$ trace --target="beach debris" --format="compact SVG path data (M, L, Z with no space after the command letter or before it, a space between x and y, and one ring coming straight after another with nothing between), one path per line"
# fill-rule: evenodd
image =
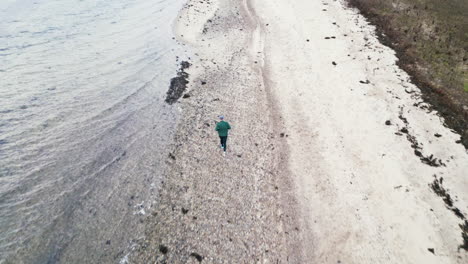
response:
M463 244L458 247L461 248L465 250L466 251L468 251L468 220L465 220L464 223L459 225L460 229L461 227L462 232Z
M197 261L202 262L203 258L202 256L197 253L193 252L190 254L190 256L195 258Z
M167 254L168 252L168 247L164 245L161 244L159 247L159 251L163 254Z
M405 125L404 127L400 129L400 132L405 133L406 135L407 140L411 143L411 148L415 149L414 150L414 154L418 157L420 158L421 162L430 166L435 167L445 166L447 165L441 161L443 160L435 158L433 154L432 154L428 156L423 155L422 152L422 144L420 144L414 135L412 135L408 129L409 123L407 119L403 116L403 111L404 111L403 107L400 107L400 110L399 119L402 120Z
M170 157L172 160L176 160L176 157L171 153L169 153L168 157L169 155L169 159Z
M180 68L177 73L177 77L172 78L170 84L169 90L167 91L167 95L165 101L165 102L171 105L172 104L176 102L182 95L186 89L187 85L189 82L188 80L189 74L184 71L192 65L190 63L186 61L182 61L180 65Z
M437 178L437 175L433 175L435 180L431 183L429 185L434 192L440 197L441 197L446 205L447 209L451 211L459 218L463 221L459 226L462 232L461 232L463 243L458 247L468 252L468 221L463 213L458 208L454 206L453 200L448 192L448 189L443 188L443 183L444 177Z

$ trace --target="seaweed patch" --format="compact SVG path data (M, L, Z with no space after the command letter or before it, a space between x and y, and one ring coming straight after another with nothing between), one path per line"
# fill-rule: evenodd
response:
M182 61L181 64L180 68L177 73L177 76L171 79L169 90L167 92L165 102L171 105L177 101L183 94L186 89L187 85L189 82L188 80L189 74L184 71L192 65L190 63L186 61Z
M434 192L439 196L442 197L448 209L452 211L455 215L463 221L459 226L462 232L461 233L463 241L459 248L468 251L468 221L465 216L458 208L454 207L452 198L448 192L448 189L443 188L443 177L438 178L434 174L434 181L429 185Z
M422 147L414 135L411 134L408 129L409 125L408 121L403 115L404 110L403 107L400 107L399 119L403 121L404 125L405 125L399 132L406 134L407 139L411 144L411 146L414 150L414 154L419 157L422 163L435 167L446 166L444 162L442 162L442 160L437 158L432 154L428 156L423 155L422 151Z

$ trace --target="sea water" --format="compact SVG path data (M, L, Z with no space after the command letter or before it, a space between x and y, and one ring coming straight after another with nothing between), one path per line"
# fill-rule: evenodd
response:
M0 4L0 263L116 263L122 260L135 243L142 238L146 213L151 207L163 174L167 148L177 121L177 114L175 108L164 103L164 95L177 68L176 56L184 56L181 48L173 38L172 25L184 0L2 0Z

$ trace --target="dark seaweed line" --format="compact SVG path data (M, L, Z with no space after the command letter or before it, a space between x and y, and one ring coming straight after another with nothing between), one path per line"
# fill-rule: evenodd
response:
M468 252L468 221L465 216L458 208L453 205L453 201L447 189L442 186L443 182L443 176L438 179L436 175L434 175L434 181L431 183L429 185L434 192L443 199L448 209L452 211L455 215L463 221L459 226L461 230L461 236L462 234L463 243L457 249L463 249Z
M419 157L422 163L435 167L446 166L445 163L443 163L441 159L435 158L433 154L432 154L428 156L424 156L422 153L422 149L421 145L418 141L415 136L410 133L408 129L409 125L409 123L407 119L403 116L403 107L400 107L399 119L402 120L405 125L398 133L397 131L397 135L401 135L401 133L407 134L406 135L407 140L411 143L411 146L414 150L414 154L418 157Z

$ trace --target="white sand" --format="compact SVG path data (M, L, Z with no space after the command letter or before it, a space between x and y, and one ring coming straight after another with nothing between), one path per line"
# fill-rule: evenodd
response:
M202 170L209 186L211 179L234 178L244 169L240 164L251 164L249 159L256 158L253 133L262 136L283 128L284 137L272 136L272 148L278 137L285 142L288 148L279 154L289 157L283 172L293 180L300 211L297 216L302 228L295 229L283 220L284 226L278 226L275 237L284 237L280 233L287 233L286 240L297 230L301 253L286 249L288 256L282 256L280 263L468 263L467 251L457 250L462 241L460 226L462 222L429 187L435 176L444 178L443 185L454 199L454 206L468 216L468 155L463 146L454 142L460 137L445 127L436 113L413 105L421 102L418 88L408 82L408 76L397 67L395 53L377 41L373 30L356 11L347 9L341 1L295 0L245 1L241 4L223 0L189 1L186 9L181 11L175 30L180 41L195 51L194 67L190 69L192 83L188 86L192 97L180 104L190 113L195 121L209 120L217 113L223 113L233 121L234 130L229 142L232 150L227 158L229 170L213 173L207 166L219 166L219 153L214 150L209 153L203 152L217 140L207 136L213 131L198 130L187 137L191 144L178 152L198 156L203 163L193 165L193 171ZM251 247L233 246L229 258L245 264L255 259L263 263L276 263L280 258L263 248L271 249L267 231L252 230L242 221L236 223L240 234L239 241L254 234ZM226 252L219 252L225 244L216 223L203 227L204 232L185 236L183 243L174 234L169 245L185 244L201 249L207 263L230 263L225 258ZM255 204L271 194L264 193L269 168L260 166L250 173ZM253 206L242 202L235 205L252 220L251 227L266 228L257 221L273 221L273 216L264 217L266 210L251 214ZM416 141L423 156L432 155L446 165L435 167L424 164L415 153L409 138ZM263 110L265 105L271 105L271 114L281 120L273 130L262 124L267 120L274 121L267 113L252 113L253 109ZM179 230L197 230L197 223L182 224ZM226 211L233 210L234 201L227 199L222 201ZM209 203L212 192L197 194ZM219 246L203 246L203 241L215 241ZM219 185L223 194L228 194L231 187ZM394 134L405 127L409 134ZM200 80L208 80L208 86L199 86ZM178 259L170 252L167 259ZM248 18L236 20L235 14ZM234 154L242 154L242 162ZM184 168L190 168L190 158ZM186 254L181 248L177 253ZM285 219L281 211L278 217ZM187 196L187 201L195 201Z
M454 143L460 137L443 126L439 116L412 105L420 101L418 88L408 82L408 76L395 65L396 58L393 51L378 42L371 27L355 11L346 9L341 1L318 1L254 0L255 11L260 18L264 32L264 54L266 79L279 101L289 148L289 168L295 180L302 209L302 219L307 231L302 234L308 263L422 263L468 263L466 251L456 251L462 240L459 225L462 221L446 208L441 198L435 195L428 185L433 179L433 175L444 178L444 184L452 197L456 197L454 205L468 216L468 156L462 145ZM433 154L447 166L433 167L422 163L416 155L405 135L399 136L394 133L406 125L399 117L400 110L407 120L409 133L415 137L422 147L421 153L426 156ZM390 120L392 125L386 126L385 120ZM434 248L434 255L427 248ZM410 95L406 91L417 91ZM359 83L368 80L370 84ZM434 133L442 135L438 139Z

